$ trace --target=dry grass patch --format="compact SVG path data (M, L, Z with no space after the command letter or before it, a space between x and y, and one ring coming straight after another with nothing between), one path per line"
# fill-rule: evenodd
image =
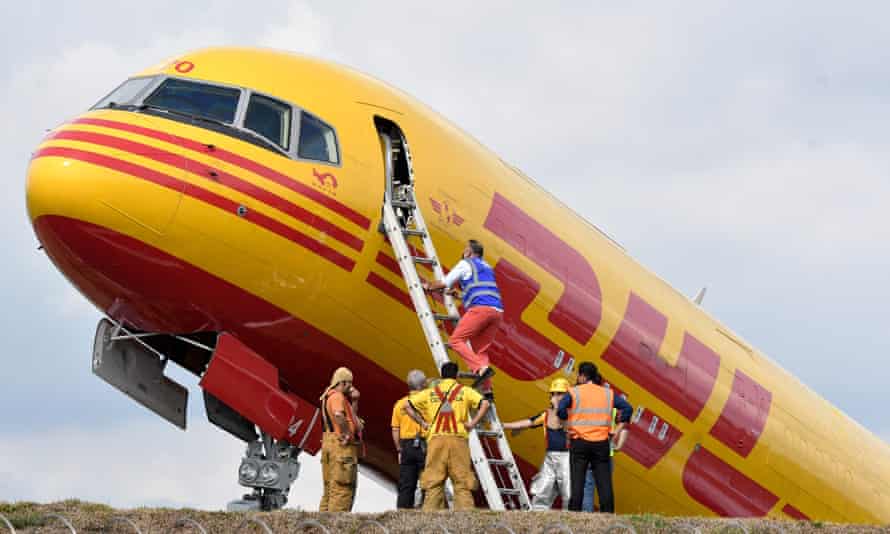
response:
M676 518L649 514L614 516L596 514L552 512L495 512L487 511L426 513L415 511L396 511L374 514L321 513L293 510L252 514L196 511L188 509L139 508L127 510L117 510L104 505L70 500L52 504L20 503L0 503L0 511L20 533L60 533L69 531L58 519L46 519L49 514L58 514L67 518L80 534L105 533L134 534L134 527L118 518L124 517L136 524L143 534L196 533L201 531L189 524L176 525L178 520L190 519L198 523L210 534L232 533L267 534L261 526L244 522L248 518L258 518L276 534L300 532L323 532L305 525L310 521L322 525L330 532L357 534L389 533L441 533L446 531L455 534L510 532L535 534L566 532L562 527L566 527L576 534L590 532L613 533L632 532L627 527L639 534L677 534L688 533L715 534L827 534L832 533L855 534L890 533L889 527L764 520L737 520L698 518ZM0 521L0 534L8 530Z

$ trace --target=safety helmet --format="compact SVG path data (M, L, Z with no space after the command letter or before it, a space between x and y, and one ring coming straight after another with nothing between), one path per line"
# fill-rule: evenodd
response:
M567 379L563 378L556 378L551 382L549 390L550 393L563 393L568 392L569 388L569 383Z

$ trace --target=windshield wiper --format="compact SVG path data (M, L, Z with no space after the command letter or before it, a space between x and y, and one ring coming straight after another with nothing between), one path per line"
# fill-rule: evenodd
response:
M263 147L274 151L284 156L289 157L288 153L277 145L263 136L248 129L243 129L216 119L150 104L144 103L134 108L140 111L149 110L178 116L196 121L200 121L233 131L240 135L248 136L260 143Z
M136 107L140 110L149 110L167 113L194 120L212 124L226 128L232 129L236 128L232 125L219 120L195 114L150 104L144 103Z
M253 131L248 129L243 129L239 128L238 131L244 134L248 135L259 142L265 147L274 150L284 156L291 157L288 153L276 144L264 136Z

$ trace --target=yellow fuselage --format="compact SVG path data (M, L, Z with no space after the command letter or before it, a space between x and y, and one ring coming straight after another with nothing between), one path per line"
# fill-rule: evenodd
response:
M456 262L469 237L484 242L486 260L495 268L506 308L505 324L490 355L498 373L493 383L502 420L531 416L546 407L548 382L588 359L636 407L627 450L615 456L617 511L702 515L761 515L861 522L890 522L890 448L629 257L621 247L463 132L412 98L378 81L342 67L286 53L247 49L210 49L189 54L143 72L247 88L289 102L335 127L341 158L337 165L287 156L211 129L133 110L93 110L53 131L39 147L28 171L28 209L37 234L56 265L105 314L149 332L229 331L277 366L287 388L308 399L317 398L333 369L344 363L354 369L368 425L369 465L391 474L398 470L389 440L388 415L394 402L406 392L402 380L412 367L436 374L390 246L378 230L384 186L384 167L375 116L397 124L411 147L417 195L441 259ZM527 433L511 442L528 475L544 456L544 436Z

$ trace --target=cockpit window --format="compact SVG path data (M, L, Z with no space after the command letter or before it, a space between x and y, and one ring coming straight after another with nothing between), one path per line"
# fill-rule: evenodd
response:
M298 156L301 158L338 164L339 156L336 137L333 129L321 120L303 111L301 120Z
M244 121L244 128L254 131L285 150L289 150L291 133L291 118L292 114L290 106L279 101L258 94L254 94L250 97Z
M148 97L144 100L144 104L157 108L168 109L172 111L203 117L231 124L234 120L240 94L239 89L211 85L190 81L170 78L166 80Z
M107 96L94 105L92 109L96 109L107 108L126 105L133 102L139 94L151 84L156 79L153 77L143 77L130 79L125 81Z

